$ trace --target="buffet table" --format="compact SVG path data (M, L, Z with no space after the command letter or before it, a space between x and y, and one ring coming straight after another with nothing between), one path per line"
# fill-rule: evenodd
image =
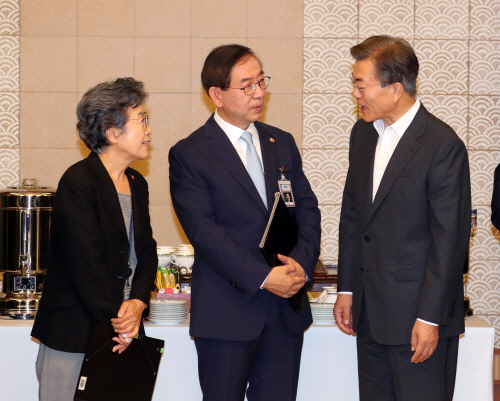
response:
M312 325L305 334L297 401L336 399L350 401L358 401L356 349L354 337L343 334L335 325ZM188 323L169 326L158 325L147 322L146 333L150 336L164 339L166 343L154 394L153 400L201 401L201 395L197 375L197 362L195 346L188 333ZM0 320L0 400L37 401L38 385L35 372L35 362L38 349L38 345L30 336L32 321ZM493 364L494 330L490 325L479 317L473 316L466 319L466 331L460 340L457 379L454 401L493 401Z

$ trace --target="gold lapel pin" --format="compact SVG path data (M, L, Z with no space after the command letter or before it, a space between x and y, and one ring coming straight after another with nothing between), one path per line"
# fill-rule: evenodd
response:
M270 140L273 144L275 142L274 138L270 138Z

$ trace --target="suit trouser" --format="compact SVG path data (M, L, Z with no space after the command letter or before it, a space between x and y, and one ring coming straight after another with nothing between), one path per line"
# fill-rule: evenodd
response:
M39 401L73 401L77 385L79 380L81 367L84 359L85 353L73 353L60 351L52 349L40 342L39 350L36 362L36 372L39 383Z
M203 401L243 401L246 393L248 401L294 401L296 398L303 338L303 333L291 333L284 322L281 312L277 306L273 306L269 311L264 328L258 337L251 341L231 341L201 338L194 339L198 355L198 364L199 378L203 396Z
M364 298L357 330L358 369L360 401L452 401L455 383L459 336L440 339L433 355L422 363L412 363L411 358L413 354L410 343L402 345L383 345L375 341L371 335Z

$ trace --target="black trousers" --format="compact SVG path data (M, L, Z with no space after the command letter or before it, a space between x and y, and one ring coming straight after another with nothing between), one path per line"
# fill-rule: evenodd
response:
M246 393L248 401L294 401L296 398L303 338L303 333L291 333L288 329L279 310L273 307L269 313L263 330L257 338L251 341L230 341L200 338L194 339L198 355L198 364L199 378L203 396L203 401L243 401Z
M411 352L410 337L407 344L401 345L383 345L376 342L371 335L364 299L357 331L358 369L360 401L452 401L455 383L458 350L459 336L440 339L433 355L422 363L412 363L411 358L414 352Z

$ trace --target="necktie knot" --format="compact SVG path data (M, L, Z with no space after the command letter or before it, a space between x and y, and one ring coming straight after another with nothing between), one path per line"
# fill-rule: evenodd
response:
M241 135L241 139L248 145L250 146L254 146L252 138L252 134L248 131L244 131Z

